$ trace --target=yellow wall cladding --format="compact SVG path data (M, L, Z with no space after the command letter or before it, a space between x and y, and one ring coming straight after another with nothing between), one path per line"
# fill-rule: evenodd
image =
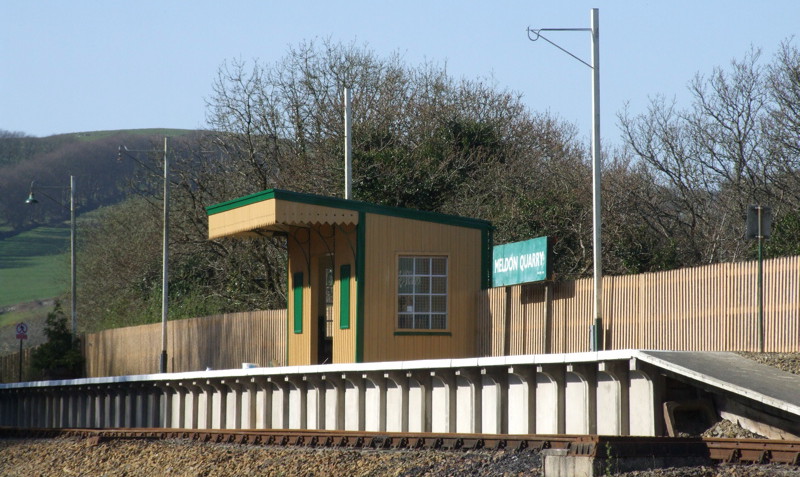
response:
M291 281L296 273L303 273L303 306L302 333L295 333L293 324L294 316L294 304L292 298L288 299L289 333L289 365L299 365L316 364L321 361L318 354L317 343L319 330L317 320L319 316L332 312L333 344L332 363L355 362L355 337L356 309L355 305L356 289L354 250L356 246L355 226L339 226L321 225L311 229L296 229L289 237L289 276ZM341 287L339 274L341 265L350 265L352 271L350 283L351 296L350 325L349 329L340 329L339 324L340 303L338 299ZM334 275L333 294L333 305L329 307L322 306L324 278L320 262L332 253ZM290 296L293 287L290 283Z
M476 355L476 301L481 289L481 230L475 229L368 213L366 220L365 293L363 322L364 336L364 361L400 360L467 357ZM415 255L446 255L448 259L448 328L449 336L429 334L397 335L411 330L397 330L397 261L400 254Z

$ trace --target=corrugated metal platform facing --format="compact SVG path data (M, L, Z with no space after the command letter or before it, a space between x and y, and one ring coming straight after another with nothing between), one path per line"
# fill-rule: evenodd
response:
M697 431L695 424L707 418L711 424L720 417L740 422L742 427L772 439L800 439L800 377L763 365L732 353L620 350L585 353L522 355L496 357L251 368L39 382L0 384L0 426L58 428L162 427L188 429L314 429L401 432L452 432L503 434L587 434L657 436ZM693 431L683 430L688 421Z

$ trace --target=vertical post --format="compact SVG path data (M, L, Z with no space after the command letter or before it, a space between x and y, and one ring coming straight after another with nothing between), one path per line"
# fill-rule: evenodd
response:
M758 273L757 282L758 328L758 338L759 352L764 353L764 335L763 290L763 256L762 251L764 235L762 220L763 220L762 211L763 207L759 205L757 208L758 232L757 238L758 244Z
M351 93L349 88L345 88L344 92L345 112L344 116L345 138L345 199L352 199L352 139L351 130L352 126L351 121Z
M595 8L591 10L592 62L592 154L593 180L593 241L594 321L591 347L591 351L599 351L603 349L602 301L602 260L601 237L601 157L600 134L600 96L599 31L599 9Z
M162 334L161 332L162 349L160 359L160 372L164 374L167 370L167 333L168 299L168 252L169 235L168 231L169 227L169 179L168 144L168 138L164 137L164 154L163 158L164 164L164 192L163 215L163 249L162 272Z
M71 277L71 329L73 341L77 339L77 320L76 297L76 235L75 212L75 204L74 200L75 186L74 176L70 175L70 231Z
M20 344L19 351L19 367L18 382L22 382L22 371L23 367L22 364L23 358L22 354L23 350L23 340L19 339Z

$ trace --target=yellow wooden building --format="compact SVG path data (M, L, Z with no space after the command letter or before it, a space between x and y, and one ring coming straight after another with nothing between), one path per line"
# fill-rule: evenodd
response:
M288 365L464 357L477 356L476 322L479 291L491 285L492 227L487 221L435 213L383 206L355 201L272 189L208 207L209 238L234 237L262 237L278 234L286 236L288 247Z

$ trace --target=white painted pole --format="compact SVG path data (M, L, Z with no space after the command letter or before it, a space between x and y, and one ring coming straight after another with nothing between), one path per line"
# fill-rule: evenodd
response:
M603 349L602 301L602 263L601 230L602 223L601 216L601 156L600 133L600 74L599 51L599 9L595 8L591 12L592 62L592 158L593 176L593 232L594 316L594 337L592 345L593 351L599 351Z
M345 88L344 93L345 111L344 116L345 138L345 199L352 199L352 159L351 116L351 93L349 88Z
M163 249L162 272L162 334L161 338L162 344L162 350L160 360L160 372L164 374L167 370L167 328L168 306L168 265L169 223L169 173L168 148L168 138L164 137L164 192L163 215Z

